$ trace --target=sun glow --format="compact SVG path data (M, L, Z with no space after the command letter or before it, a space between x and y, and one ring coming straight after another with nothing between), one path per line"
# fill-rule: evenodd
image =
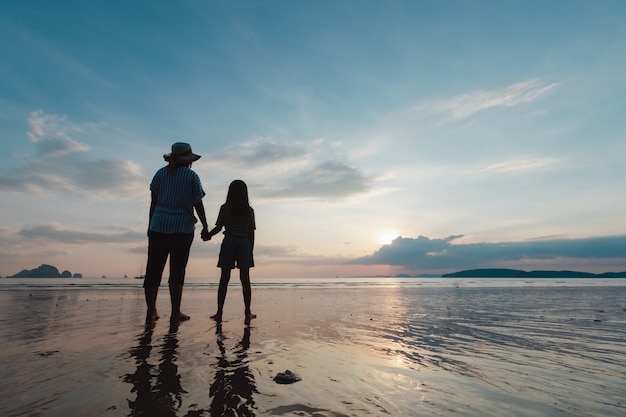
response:
M390 244L397 236L398 238L398 233L394 231L390 231L392 232L388 232L382 233L379 237L379 243L383 245L388 244Z

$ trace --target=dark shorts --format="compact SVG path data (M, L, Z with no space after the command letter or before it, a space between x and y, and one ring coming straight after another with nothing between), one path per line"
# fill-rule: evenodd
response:
M249 237L243 236L225 235L222 242L217 267L228 269L239 268L250 268L254 266L252 246Z
M166 262L169 256L169 278L168 283L184 284L186 266L188 261L190 249L194 235L193 233L176 233L170 234L150 231L149 236L148 258L147 263L146 274L143 286L156 286L160 285Z

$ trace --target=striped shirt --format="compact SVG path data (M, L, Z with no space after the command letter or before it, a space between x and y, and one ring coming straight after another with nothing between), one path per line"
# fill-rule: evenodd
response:
M167 166L157 171L150 185L150 190L157 194L157 202L149 226L149 230L161 233L193 233L197 219L194 213L194 206L200 202L205 195L198 175L188 167L181 167L168 174Z
M245 236L249 236L249 233L256 229L254 211L250 206L250 212L248 216L238 217L232 215L230 209L229 204L226 203L221 206L216 223L216 226L225 228L225 235Z

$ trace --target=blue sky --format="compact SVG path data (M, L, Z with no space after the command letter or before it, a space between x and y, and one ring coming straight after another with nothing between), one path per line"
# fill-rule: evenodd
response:
M174 141L187 141L202 158L194 166L207 193L204 202L212 224L232 179L246 180L257 215L256 276L314 276L439 273L471 268L574 269L596 272L626 270L625 169L626 3L615 1L354 1L210 1L4 2L0 7L0 124L5 161L0 168L0 275L6 276L46 263L88 276L136 275L145 259L150 180ZM187 275L215 278L219 240L206 243L195 241Z

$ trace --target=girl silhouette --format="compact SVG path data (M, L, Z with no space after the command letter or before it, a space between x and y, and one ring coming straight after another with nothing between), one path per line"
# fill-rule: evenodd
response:
M250 268L254 267L253 252L256 228L254 211L249 202L247 185L241 180L234 180L229 187L225 203L220 208L215 227L210 231L202 235L203 240L209 240L224 228L224 237L222 242L217 266L222 269L218 291L218 308L216 314L210 317L219 322L222 318L222 313L232 269L239 268L245 307L245 317L247 321L256 317L250 310L251 300Z

